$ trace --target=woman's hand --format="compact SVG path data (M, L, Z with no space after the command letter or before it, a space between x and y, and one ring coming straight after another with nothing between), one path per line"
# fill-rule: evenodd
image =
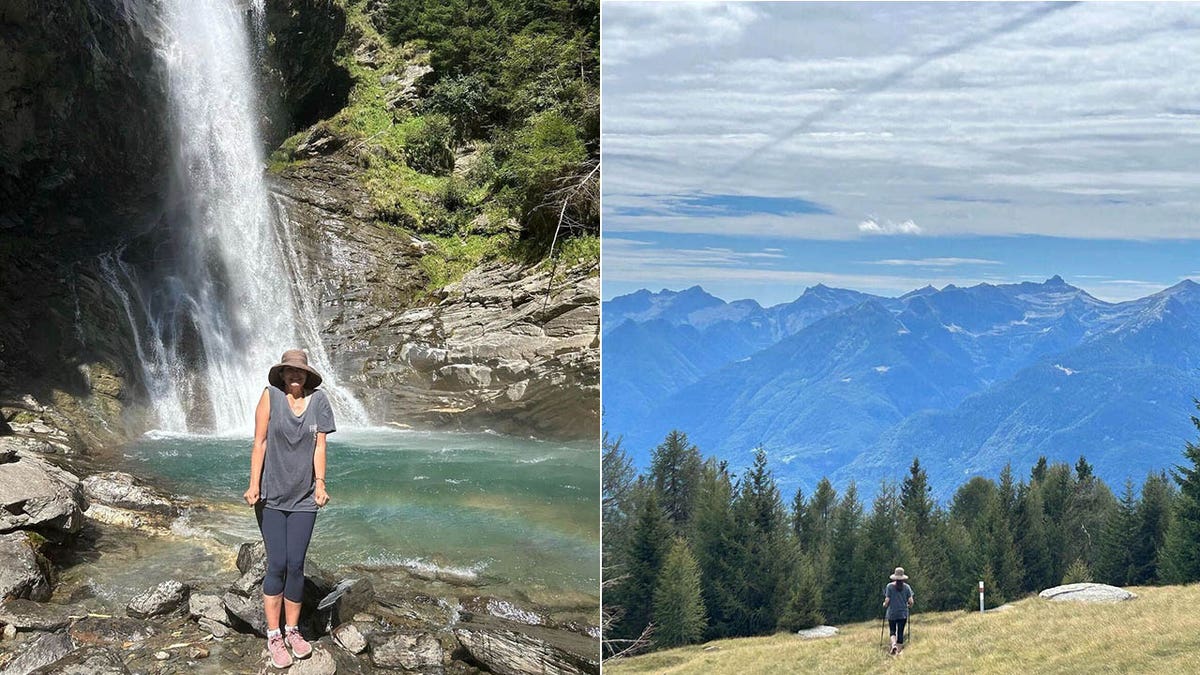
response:
M322 483L318 483L318 484L314 491L314 500L318 507L324 507L330 500L330 498Z
M260 493L259 489L252 485L244 494L243 496L248 505L253 506L256 504L259 499Z

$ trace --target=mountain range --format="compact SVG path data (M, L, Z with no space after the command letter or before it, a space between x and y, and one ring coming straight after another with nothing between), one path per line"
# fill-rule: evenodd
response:
M1104 302L1055 276L1042 283L925 287L893 299L818 284L792 302L764 308L752 300L722 301L697 286L681 291L638 291L603 303L603 411L605 431L622 442L639 466L647 466L652 450L672 428L684 431L703 453L726 459L735 470L748 465L754 448L763 446L783 487L809 490L824 475L843 485L853 478L864 496L873 494L882 479L900 481L915 455L929 471L934 491L943 498L972 475L996 476L1007 462L1022 476L1039 456L1073 463L1082 454L1112 487L1181 462L1184 443L1196 435L1190 419L1200 380L1200 285L1188 280L1142 299L1118 303Z

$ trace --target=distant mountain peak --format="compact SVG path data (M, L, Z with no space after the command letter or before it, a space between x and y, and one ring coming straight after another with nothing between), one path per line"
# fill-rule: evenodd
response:
M1049 286L1064 286L1068 285L1060 275L1055 274L1055 275L1048 279L1044 283L1044 285Z

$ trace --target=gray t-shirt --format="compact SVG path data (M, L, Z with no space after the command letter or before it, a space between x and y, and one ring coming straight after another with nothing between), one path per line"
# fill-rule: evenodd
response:
M890 582L885 587L883 596L889 600L886 615L887 620L907 619L909 615L909 609L908 602L909 598L913 597L913 589L905 582L901 590L897 590L894 582Z
M294 414L288 403L286 393L274 386L268 386L270 411L266 440L266 450L260 492L265 507L285 511L303 511L316 512L318 508L313 497L315 486L313 461L317 432L330 433L335 431L333 412L326 393L319 389L312 392L305 411L299 415Z

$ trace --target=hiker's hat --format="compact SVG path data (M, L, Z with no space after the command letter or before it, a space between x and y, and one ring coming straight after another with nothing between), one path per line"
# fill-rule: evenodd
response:
M317 371L308 365L308 358L306 352L301 349L289 349L283 353L280 363L273 365L270 369L268 375L269 383L281 389L286 389L281 373L282 369L288 366L304 370L308 373L305 386L309 388L317 388L321 383L323 378Z
M890 577L891 580L906 580L909 578L902 567L897 567L894 572Z

